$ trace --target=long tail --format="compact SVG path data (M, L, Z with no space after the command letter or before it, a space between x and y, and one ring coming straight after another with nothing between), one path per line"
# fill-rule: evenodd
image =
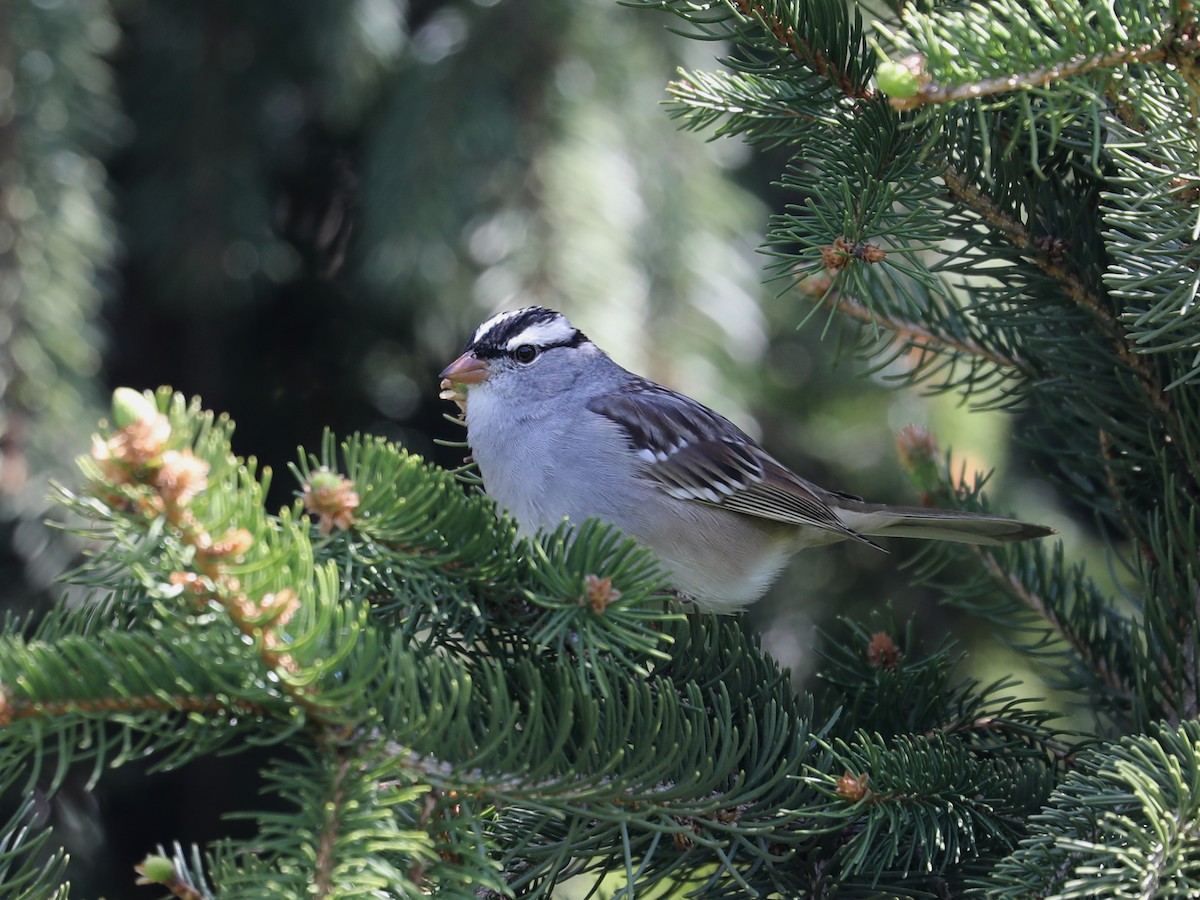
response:
M839 498L834 511L848 528L860 535L874 537L897 537L944 540L976 544L992 545L1043 537L1056 533L1053 529L1040 525L988 514L929 508L893 506Z

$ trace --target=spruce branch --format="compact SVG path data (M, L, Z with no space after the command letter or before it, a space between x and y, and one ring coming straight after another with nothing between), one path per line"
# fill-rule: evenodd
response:
M1065 573L1061 544L1048 561L1041 547L993 547L972 545L965 548L930 546L906 565L918 581L938 584L948 591L948 598L985 615L1014 634L1025 648L1060 657L1067 647L1079 672L1104 689L1105 703L1123 712L1136 707L1137 691L1132 674L1136 669L1132 659L1132 623L1122 615L1084 579L1081 570ZM911 481L933 503L967 509L983 509L981 493L985 480L977 476L973 485L955 471L950 454L942 455L933 436L909 429L898 438L899 456ZM956 587L938 579L952 561L966 556L974 559L979 575Z
M1106 429L1100 429L1097 434L1097 443L1104 468L1104 483L1113 501L1114 507L1125 526L1125 533L1133 536L1141 556L1152 564L1156 564L1154 552L1149 538L1145 533L1141 516L1134 508L1125 485L1116 468L1120 460L1120 454L1112 437Z
M176 865L174 860L167 857L161 853L148 856L134 868L139 877L135 882L136 885L158 885L169 891L172 896L185 900L208 900L206 894L193 886Z
M1103 491L1089 492L1088 503L1125 526L1151 567L1159 566L1171 553L1149 552L1152 543L1146 517L1165 498L1200 498L1200 459L1188 449L1196 442L1191 424L1195 411L1186 391L1165 389L1159 373L1170 370L1171 360L1153 356L1138 346L1142 338L1130 329L1136 325L1129 316L1114 313L1111 299L1086 288L1082 279L1031 236L1031 232L977 186L970 185L950 166L944 176L952 193L1057 285L1067 299L1090 320L1092 333L1130 379L1115 382L1106 402L1087 398L1091 385L1080 375L1070 375L1086 405L1073 415L1078 416L1075 441L1083 441L1086 433L1093 437L1091 458L1096 486L1106 488L1112 503L1102 503ZM1048 398L1058 395L1069 410L1078 401L1055 388L1052 381L1041 384ZM1181 591L1171 591L1162 596L1186 608L1187 587L1180 585ZM1111 379L1111 371L1098 372L1093 361L1081 359L1083 371ZM1127 415L1116 416L1115 396L1123 397ZM1167 501L1171 509L1178 505L1175 499ZM1180 531L1178 537L1186 542L1186 531ZM1103 424L1096 429L1096 413ZM1135 428L1128 427L1131 420L1139 422Z
M836 128L815 129L806 134L803 150L786 172L782 185L802 200L774 219L767 243L781 276L795 281L798 270L821 269L802 282L806 293L828 302L812 305L832 311L843 301L867 307L876 318L863 333L869 337L883 335L873 346L865 345L863 356L880 356L882 365L913 344L931 351L912 375L914 382L947 371L942 387L982 388L986 382L1023 381L1008 362L1013 359L1009 345L995 339L1005 332L988 331L960 311L962 301L949 281L936 270L929 251L945 239L946 215L937 187L922 169L921 146L883 103L859 110ZM960 383L954 364L961 360L968 362ZM848 304L848 312L861 312Z
M300 747L292 758L277 761L265 773L270 789L292 806L285 812L264 812L255 816L259 836L248 851L268 857L273 865L260 871L241 863L220 867L213 879L220 895L289 897L310 894L320 897L420 894L420 887L412 883L407 865L432 864L436 858L428 834L408 826L396 812L404 805L416 804L425 792L417 785L402 791L381 791L384 771L373 745L346 732L339 742L329 737Z
M1100 331L1109 341L1113 352L1143 385L1147 401L1168 421L1173 417L1170 405L1155 372L1145 357L1134 352L1123 330L1104 299L1087 288L1082 280L1030 233L1026 227L989 198L982 188L969 182L951 165L945 165L940 174L953 199L970 209L994 229L1042 271L1061 285L1064 295L1091 316Z
M746 140L769 147L788 143L800 123L815 125L830 119L826 104L810 90L798 89L796 84L748 72L697 72L680 70L678 77L667 85L672 100L668 114L680 120L682 129L698 130L714 125L714 137L742 135Z
M291 699L310 714L321 715L324 707L311 693L296 657L283 647L293 639L284 631L301 606L300 596L290 586L252 598L233 571L256 544L254 535L241 525L215 537L196 515L192 503L207 491L210 462L196 455L190 446L170 447L181 442L176 425L158 406L154 397L122 388L114 392L113 421L117 428L107 439L95 438L92 455L99 470L94 473L93 490L98 497L130 498L127 511L131 525L150 533L165 523L179 549L180 564L167 578L200 611L211 606L222 608L238 631L252 642L264 667Z
M1198 776L1197 748L1200 744L1200 732L1194 720L1173 727L1154 725L1146 734L1132 735L1082 754L1077 767L1051 794L1044 812L1030 821L1030 832L1013 852L973 885L984 896L1003 900L1037 896L1086 897L1188 895L1200 889L1200 877L1195 866L1195 845L1199 835L1196 784Z
M25 900L68 900L68 886L64 880L68 860L62 849L53 846L51 830L46 827L38 808L38 798L31 792L22 788L20 783L28 777L24 769L25 753L12 742L5 742L0 745L0 797L16 799L6 819L0 819L0 883L8 896Z
M1180 420L1178 409L1163 386L1157 370L1147 355L1139 352L1121 320L1114 314L1108 301L1087 287L1077 274L1071 271L1055 253L1034 237L1026 227L996 203L977 185L968 183L952 165L946 165L940 175L954 198L979 216L1025 257L1061 286L1064 296L1089 316L1117 360L1133 375L1145 401L1154 411L1162 429L1161 441L1168 447L1180 447L1190 432ZM1189 475L1189 496L1200 496L1200 460L1186 452L1177 457Z
M340 821L346 801L346 778L355 761L351 754L341 747L335 752L336 766L329 788L328 798L324 804L325 821L320 833L320 839L314 867L313 890L314 895L322 898L331 896L334 890L334 871L337 859L336 847L339 834Z
M827 308L861 324L885 331L897 338L905 349L912 348L921 352L913 367L919 371L945 353L980 359L998 368L1027 376L1034 373L1018 354L1007 354L984 346L968 337L957 335L879 310L850 296L845 292L831 286L824 294L823 303Z
M919 79L919 89L910 96L890 96L889 101L898 112L911 111L925 106L972 101L991 95L1045 87L1056 81L1088 74L1097 70L1112 69L1140 63L1160 62L1180 51L1194 53L1200 49L1200 42L1190 40L1191 48L1144 45L1133 47L1117 47L1097 56L1076 56L1059 63L966 83L940 84L926 79ZM924 73L923 61L914 63Z
M1107 4L1086 1L1067 3L1017 3L1010 0L991 0L975 6L958 9L904 10L904 30L892 31L885 22L875 23L900 56L921 72L916 91L907 97L895 97L902 110L933 103L961 102L1001 93L1040 90L1063 79L1076 78L1081 83L1063 85L1058 93L1088 92L1085 76L1100 71L1168 61L1177 55L1192 57L1200 46L1188 27L1190 15L1158 6L1134 16L1120 14Z
M1038 729L1031 728L1028 723L998 715L983 715L968 721L948 722L926 733L927 738L935 734L954 735L969 735L973 732L980 732L989 737L999 734L1010 734L1022 741L1027 742L1041 749L1054 759L1056 763L1068 767L1073 765L1079 753L1078 749L1055 737L1042 734ZM1004 683L1004 687L1015 686Z
M838 97L852 105L871 101L875 94L869 83L873 61L865 52L860 10L837 3L823 2L802 5L776 0L722 0L717 4L701 4L683 0L626 0L629 4L666 10L686 21L694 30L693 36L705 40L728 39L737 44L742 53L727 61L735 68L796 86L807 81L812 96Z
M1100 205L1106 230L1104 242L1112 260L1103 277L1112 294L1122 305L1122 320L1139 352L1168 362L1172 378L1166 389L1178 394L1175 389L1200 377L1200 356L1196 352L1196 317L1191 315L1197 293L1197 221L1198 210L1191 172L1200 141L1193 116L1177 117L1168 110L1181 103L1197 104L1197 91L1186 86L1178 71L1150 72L1135 91L1127 87L1118 100L1118 113L1136 103L1136 111L1111 119L1112 160L1116 170Z
M299 452L297 462L289 466L301 488L301 502L307 506L313 480L325 476L359 486L353 496L353 528L329 530L317 523L314 547L317 559L352 566L349 573L369 579L381 572L402 572L409 595L423 578L464 582L486 596L501 599L517 589L520 565L509 556L487 551L496 546L511 546L516 540L515 525L509 520L497 517L493 507L480 495L464 497L455 475L431 468L420 458L381 438L357 434L340 442L329 430L323 436L319 453ZM370 579L362 585L368 595L393 586Z
M811 43L807 34L785 19L782 10L789 8L784 4L761 2L754 0L731 0L741 14L746 19L758 22L776 41L802 63L811 67L814 72L835 85L846 97L856 100L868 100L874 95L865 82L860 82L830 59L825 52Z
M1055 714L1037 709L1008 693L1017 683L1004 679L982 686L977 680L960 678L955 672L963 658L948 641L931 652L921 652L915 641L913 622L900 629L890 610L872 617L871 626L845 621L838 633L826 633L821 656L826 660L819 679L829 692L820 691L818 710L841 707L839 723L871 722L871 732L882 737L917 736L932 738L941 735L961 742L979 754L1059 765L1070 760L1072 752L1062 735L1048 728ZM853 732L834 731L848 741Z
M156 633L108 629L91 636L68 635L53 641L25 641L12 636L5 637L0 655L0 680L9 714L3 728L4 738L27 754L26 775L33 783L49 768L49 789L54 791L73 763L87 762L91 767L91 778L99 778L105 768L155 752L157 767L177 766L236 741L265 719L279 722L270 739L283 740L300 724L275 692L249 678L241 657L231 656L220 640L201 641L165 622Z
M882 872L902 879L950 873L981 855L1012 849L1022 835L1024 818L1038 809L1053 787L1052 769L1045 761L1016 760L976 752L969 745L945 736L926 737L902 735L891 738L861 732L848 740L837 740L830 744L842 775L813 775L810 779L828 800L824 808L816 811L816 820L837 836L835 856L845 878L871 878Z
M995 586L1047 625L1055 636L1069 646L1079 659L1120 702L1132 706L1134 690L1125 673L1114 669L1109 659L1099 653L1094 641L1094 634L1084 634L1076 630L1076 622L1064 615L1064 610L1039 591L1022 577L1023 569L1012 564L1011 556L989 548L971 547L970 551Z
M7 728L15 721L48 717L96 716L101 717L119 717L131 713L198 713L217 717L262 716L266 709L253 703L211 695L187 695L179 693L166 694L159 692L137 696L122 694L105 697L70 698L42 701L8 699L0 685L0 728Z

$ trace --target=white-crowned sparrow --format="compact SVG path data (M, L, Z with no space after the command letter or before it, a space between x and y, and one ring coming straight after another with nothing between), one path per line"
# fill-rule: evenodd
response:
M849 539L872 543L868 536L901 536L990 544L1045 536L1053 530L1012 519L976 513L877 504L814 485L789 470L731 422L692 399L624 370L557 312L540 306L497 314L479 326L462 355L441 373L447 397L462 399L454 385L466 385L467 439L489 497L514 517L524 535L557 527L565 517L578 523L591 516L612 522L653 550L669 570L674 587L705 609L720 613L735 612L761 597L793 553L803 548Z

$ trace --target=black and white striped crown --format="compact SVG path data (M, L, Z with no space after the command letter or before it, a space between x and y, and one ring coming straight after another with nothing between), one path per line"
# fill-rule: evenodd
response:
M480 325L466 348L481 358L496 357L509 354L521 345L531 345L541 351L555 347L569 347L578 346L588 340L585 334L573 326L561 313L544 307L534 306L498 313Z

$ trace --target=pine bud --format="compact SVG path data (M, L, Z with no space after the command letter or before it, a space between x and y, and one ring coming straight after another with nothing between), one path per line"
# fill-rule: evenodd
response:
M938 468L939 464L940 450L936 439L931 433L917 425L909 425L900 431L896 438L896 445L900 463L909 479L919 490L927 494L935 494L942 489Z
M326 468L322 468L313 474L309 482L309 486L314 493L319 492L329 492L336 491L341 485L342 480L339 474Z
M193 498L207 487L207 475L210 468L209 463L195 456L188 447L181 451L168 451L162 454L161 465L154 482L163 498L177 506L186 506Z
M323 467L311 475L309 482L303 485L303 502L307 511L318 515L318 526L321 534L329 534L333 527L346 531L354 522L354 510L359 506L360 500L359 496L353 489L353 483L338 473Z
M175 883L178 879L174 863L168 858L158 855L149 855L134 868L142 877L138 879L138 884L150 884L169 885Z
M822 263L828 271L837 271L848 267L852 264L854 244L842 237L838 237L831 245L820 247Z
M615 600L620 600L620 591L612 586L612 578L602 578L598 575L585 575L583 579L583 592L588 606L592 607L592 612L599 614L607 610L609 604Z
M143 393L127 387L118 387L113 392L111 409L113 426L117 429L124 429L137 423L154 419L159 414L155 402Z
M867 659L872 668L893 670L897 668L900 656L900 650L891 636L886 632L880 631L872 635L867 648Z
M837 780L835 792L839 797L851 803L857 803L870 793L868 786L869 778L867 773L855 775L847 771Z
M220 557L240 557L250 550L254 543L254 538L246 528L238 528L228 532L221 538L211 544L208 548L204 550L205 554L211 558Z
M582 602L589 606L594 613L599 614L603 613L609 604L621 598L621 592L613 586L610 578L602 578L594 574L586 574L585 579L585 596Z
M876 65L875 80L880 90L891 98L900 99L909 99L919 94L923 79L924 61L920 56L910 57L903 61L884 60Z

